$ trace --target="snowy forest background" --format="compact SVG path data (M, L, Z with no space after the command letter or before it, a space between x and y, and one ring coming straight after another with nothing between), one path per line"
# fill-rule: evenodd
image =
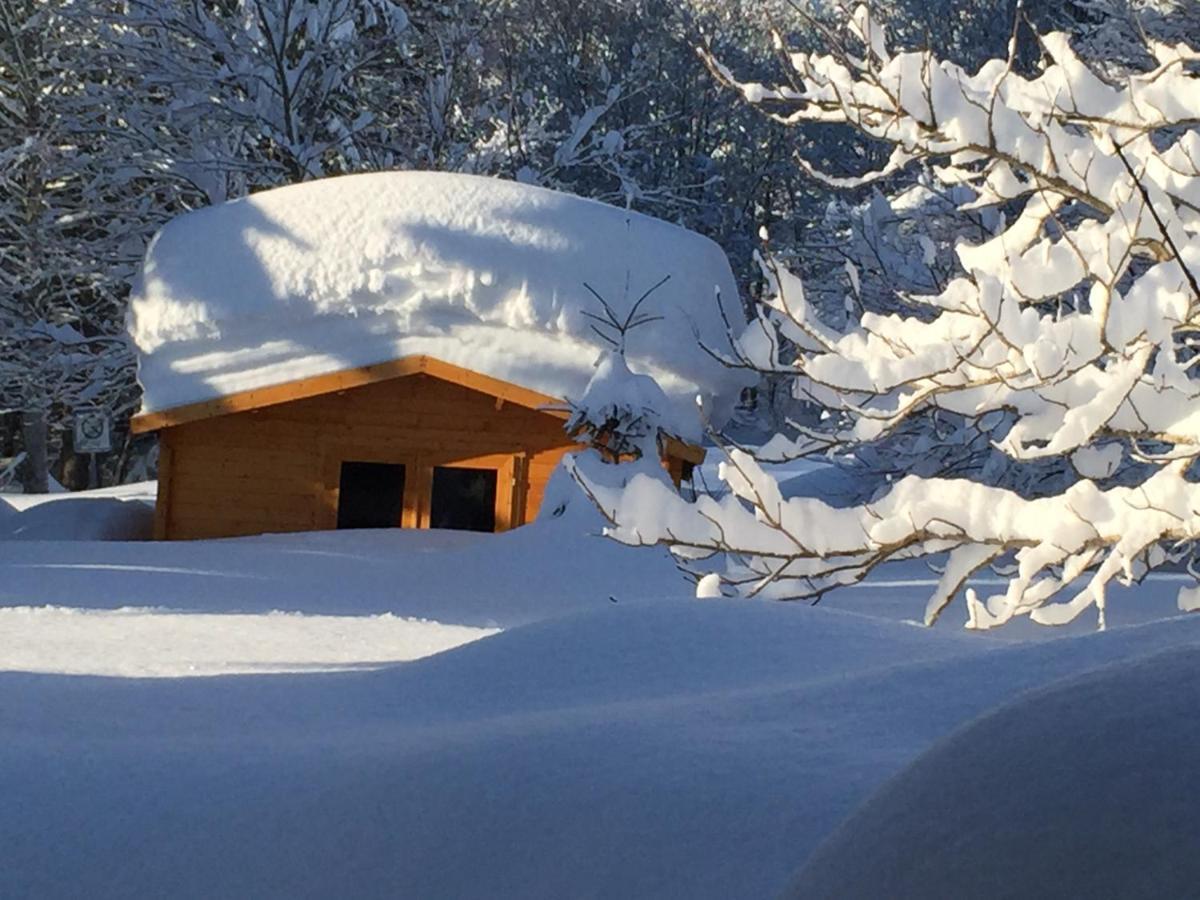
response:
M748 304L761 294L765 281L753 255L765 227L774 259L804 276L809 297L833 320L892 308L903 291L932 292L955 272L954 241L972 229L989 234L985 213L964 214L919 165L858 190L835 192L796 164L797 153L827 172L851 176L880 167L891 148L846 130L817 123L787 127L712 76L715 58L744 80L787 77L771 30L784 34L788 48L821 48L830 38L823 25L846 17L831 3L799 8L778 0L599 0L449 0L443 3L378 0L0 0L0 480L43 490L47 473L69 488L87 487L88 473L71 447L71 414L81 406L105 406L116 422L116 449L101 461L104 484L145 477L149 446L134 446L125 424L139 404L134 353L123 334L126 296L148 240L174 214L279 185L358 170L433 169L496 175L581 194L677 222L714 238L728 253ZM1175 43L1200 35L1199 5L1182 0L1031 0L1019 13L1013 0L896 0L874 8L898 47L925 48L971 69L1006 52L1013 21L1029 31L1068 30L1080 55L1111 76L1146 67L1144 36ZM769 379L760 390L755 414L764 433L778 426L793 399ZM969 436L947 451L941 471L984 466L990 445ZM875 471L903 468L904 433L884 447L861 448L858 456ZM1019 65L1035 65L1040 49L1032 38L1021 42ZM927 441L916 454L932 469Z

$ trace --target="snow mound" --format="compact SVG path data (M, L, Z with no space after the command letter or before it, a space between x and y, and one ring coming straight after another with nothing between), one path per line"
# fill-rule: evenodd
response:
M960 633L933 633L921 628L850 613L794 605L722 599L701 603L682 595L675 598L619 602L523 625L479 642L466 642L447 653L422 659L403 678L420 683L421 689L395 692L407 715L431 720L468 719L503 712L511 715L565 708L663 700L682 702L682 698L794 684L810 679L850 678L872 671L979 651L986 643ZM381 681L397 677L381 672Z
M1192 897L1200 880L1200 859L1195 852L1200 816L1194 801L1200 789L1200 773L1194 759L1200 728L1195 712L1200 700L1200 646L1194 644L1103 668L1026 695L944 739L889 782L821 845L794 881L787 896L799 898L1056 897Z
M67 491L51 479L51 493L16 493L0 492L0 516L6 507L19 512L39 505L73 499L99 499L106 498L141 502L152 509L155 505L157 493L157 483L153 480L137 482L102 488L91 489L80 491Z
M69 499L32 506L0 521L0 540L49 541L145 541L151 538L153 530L153 509L138 501L126 501L114 498L91 498L87 499Z
M845 709L836 693L849 679L826 671L828 661L872 668L911 658L945 659L972 641L934 637L917 629L784 604L678 602L673 609L622 603L497 635L427 659L375 671L215 678L129 679L0 675L1 896L8 897L172 897L691 898L767 897L783 882L791 834L796 786L834 780L813 776L806 737L816 730L824 760L843 760L856 742L829 748L831 710ZM777 689L817 673L816 710Z
M156 486L153 481L135 484L95 490L46 494L0 494L0 540L45 541L148 541L152 535Z
M678 408L694 422L696 393L714 401L714 415L727 413L741 388L741 376L717 363L699 344L728 348L723 313L736 323L741 317L737 288L724 253L708 239L667 222L555 191L489 178L445 173L399 172L344 176L280 188L184 215L168 224L152 242L131 299L129 330L139 351L144 411L159 410L273 384L417 354L428 355L555 396L579 397L603 345L585 312L601 312L590 286L621 316L663 277L670 278L643 303L640 311L659 318L628 333L628 357L638 370L654 377Z
M527 526L498 534L443 530L393 529L315 532L191 542L0 541L0 604L65 606L78 608L163 607L219 613L262 613L281 610L313 614L372 615L387 613L475 627L508 627L576 611L608 607L635 597L680 597L690 593L666 548L647 548L634 552L599 535L598 516L581 496L561 516L546 516ZM531 560L537 571L537 590L530 590Z

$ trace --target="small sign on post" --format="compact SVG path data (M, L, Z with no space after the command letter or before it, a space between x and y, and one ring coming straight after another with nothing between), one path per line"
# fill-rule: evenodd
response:
M100 408L85 408L76 410L74 421L74 450L78 453L88 453L93 454L110 452L112 448L111 437L111 425L107 411Z

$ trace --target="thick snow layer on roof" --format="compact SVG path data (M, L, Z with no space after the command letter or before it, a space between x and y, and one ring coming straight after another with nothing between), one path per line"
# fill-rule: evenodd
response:
M405 172L352 175L281 188L184 215L167 225L152 244L131 302L129 329L139 349L144 411L160 410L259 387L421 353L561 398L581 395L604 346L584 312L603 313L586 283L623 317L642 293L669 275L638 311L662 318L632 329L626 350L634 369L655 376L673 404L670 420L693 419L697 392L712 400L714 417L724 415L741 387L740 377L713 360L700 345L728 346L719 301L732 321L742 318L736 286L724 253L710 240L669 223L578 197L508 181L444 173Z

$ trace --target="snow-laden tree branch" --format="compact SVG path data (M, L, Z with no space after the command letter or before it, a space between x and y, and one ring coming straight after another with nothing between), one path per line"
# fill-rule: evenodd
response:
M932 404L968 415L1010 409L1018 415L1005 447L1015 459L1065 453L1107 432L1194 446L1200 438L1188 354L1178 351L1195 325L1200 265L1200 81L1187 65L1200 57L1184 47L1155 47L1161 66L1118 87L1101 82L1076 58L1064 34L1041 38L1053 61L1037 78L1025 79L997 60L972 75L920 52L886 57L884 37L861 8L854 28L876 51L855 69L839 57L797 54L791 59L807 88L761 90L790 98L798 108L787 116L850 124L898 146L885 171L898 159L947 158L937 170L944 180L970 186L977 196L965 206L981 207L1023 200L1020 214L988 240L957 247L964 274L937 293L909 296L912 303L938 312L931 322L912 315L864 315L859 326L840 334L812 316L799 281L765 261L774 290L774 318L805 352L797 367L813 396L849 415L847 438L871 439ZM748 354L748 361L769 368L774 360Z
M982 601L967 589L971 625L987 628L1024 613L1046 624L1065 622L1094 604L1104 622L1105 587L1114 578L1133 581L1200 537L1200 487L1190 477L1200 450L1200 382L1194 377L1200 314L1200 54L1185 45L1148 44L1154 66L1110 84L1084 64L1062 32L1038 36L1044 60L1036 72L1023 74L1015 63L1015 36L1007 59L993 59L972 73L929 52L892 52L884 28L860 5L831 53L792 52L788 85L741 84L716 58L707 60L715 73L788 125L823 123L846 126L892 147L884 164L851 179L800 161L813 176L837 188L869 184L919 163L930 167L943 187L966 192L960 210L1001 209L994 233L956 245L960 272L935 290L904 295L907 308L886 314L867 311L846 326L827 321L807 298L801 280L767 257L762 261L772 292L728 364L793 375L795 391L826 408L826 423L801 435L796 451L877 441L936 409L978 421L1001 415L1008 424L997 446L1014 462L1067 456L1082 476L1111 474L1111 453L1132 455L1149 464L1139 484L1098 485L1086 477L1056 494L1034 499L974 481L907 476L871 504L839 510L814 500L784 499L775 483L748 454L732 451L720 474L731 490L725 499L688 504L656 486L634 482L621 494L590 486L620 540L669 544L685 558L727 555L726 591L783 598L818 597L833 587L858 581L884 561L949 552L948 566L924 616L931 624L977 570L1010 555L1016 568L1005 592Z
M131 273L142 246L131 231L154 219L131 177L108 166L100 140L108 114L103 78L97 80L91 43L79 34L64 12L65 3L0 0L0 132L6 139L0 142L0 444L5 443L6 422L20 423L23 482L30 490L45 490L48 480L48 447L54 445L73 412L81 407L103 407L118 416L127 416L137 401L133 351L123 334L123 278Z

